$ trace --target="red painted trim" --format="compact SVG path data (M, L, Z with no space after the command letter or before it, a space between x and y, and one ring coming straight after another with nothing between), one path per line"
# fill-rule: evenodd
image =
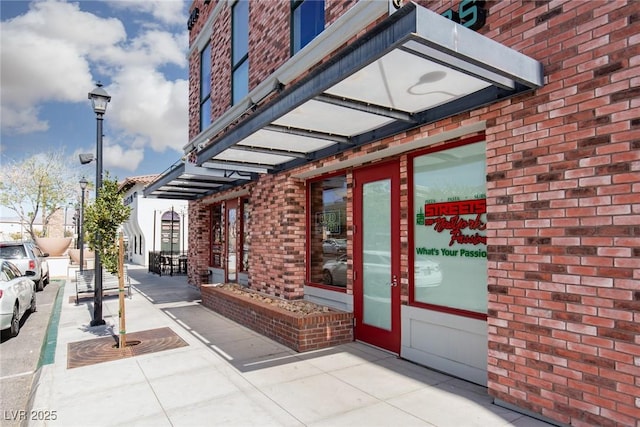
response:
M429 304L413 300L413 284L410 278L410 304L411 306L449 314L486 321L488 317L487 314L454 308L432 304Z

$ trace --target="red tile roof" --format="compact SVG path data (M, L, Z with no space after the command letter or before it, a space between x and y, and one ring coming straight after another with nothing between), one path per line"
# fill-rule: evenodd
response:
M121 192L127 191L130 188L136 184L141 183L145 185L145 186L157 179L161 175L155 174L151 175L147 175L128 177L123 181L120 182L118 189Z

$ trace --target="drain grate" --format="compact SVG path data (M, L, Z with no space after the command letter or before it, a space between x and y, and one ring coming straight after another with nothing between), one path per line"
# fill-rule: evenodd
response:
M176 334L168 327L130 333L126 337L127 344L123 349L118 348L118 337L114 336L70 343L68 345L67 369L85 366L161 351L187 346L188 344Z

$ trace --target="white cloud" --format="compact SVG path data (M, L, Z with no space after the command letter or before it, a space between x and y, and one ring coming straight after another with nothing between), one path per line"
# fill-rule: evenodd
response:
M144 157L144 150L139 148L127 148L120 145L105 145L103 148L103 169L107 170L115 167L133 172L138 168ZM113 176L110 178L117 178ZM120 179L123 177L117 177Z
M114 117L109 120L115 120L118 126L126 130L127 134L141 136L148 140L147 145L156 151L163 151L168 148L180 151L187 141L188 103L187 95L188 85L187 80L167 81L160 73L145 67L130 67L118 75L114 83L108 90L112 96L112 110Z
M113 142L108 138L103 139L103 151L102 156L103 170L108 170L116 168L134 172L140 165L144 158L144 146L131 148ZM84 176L89 176L95 173L96 164L95 166L96 147L95 145L80 147L73 151L68 160L70 164L78 165L79 173ZM94 155L94 161L86 165L80 165L78 155L90 153Z
M46 131L49 127L48 121L38 120L38 109L34 107L29 107L20 109L10 108L3 103L0 107L0 116L2 119L3 130L10 134L25 134L35 132L41 132Z
M78 87L93 87L89 59L91 52L119 42L125 38L124 28L120 22L114 19L102 19L88 13L80 11L77 4L47 1L33 3L28 13L0 24L2 77L1 81L3 122L3 130L13 130L16 134L47 130L46 122L35 116L30 117L24 112L38 113L38 103L51 101L72 102L85 102L86 94Z
M80 9L84 3L69 3L57 0L31 2L29 12L0 23L1 103L3 133L25 133L48 131L48 118L43 116L42 104L55 102L72 103L88 103L87 94L101 76L108 76L111 82L104 81L106 90L112 97L105 122L111 139L118 144L104 146L104 164L133 171L143 160L145 146L159 152L171 149L180 153L188 138L188 81L184 78L169 78L162 72L168 68L183 69L186 78L188 37L186 29L185 2L176 0L138 1L112 1L107 4L120 10L131 10L136 26L126 26L117 18L104 18ZM125 29L136 28L137 34L127 34Z
M154 18L166 24L177 25L182 25L186 28L186 18L184 15L185 2L180 0L113 0L109 3L115 8L119 8L132 10L152 14Z

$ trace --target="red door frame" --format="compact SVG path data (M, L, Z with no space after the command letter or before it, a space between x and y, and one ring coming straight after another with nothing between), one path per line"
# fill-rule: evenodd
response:
M353 259L354 276L353 285L354 298L355 338L390 351L399 355L401 334L400 323L400 227L400 164L397 160L359 169L353 171L353 218L354 222L353 239L354 248ZM389 331L370 325L365 324L362 320L363 314L363 259L362 255L363 247L361 230L362 230L363 208L362 188L365 183L378 181L384 179L391 179L391 273L390 282L395 281L396 285L391 287L391 330Z

